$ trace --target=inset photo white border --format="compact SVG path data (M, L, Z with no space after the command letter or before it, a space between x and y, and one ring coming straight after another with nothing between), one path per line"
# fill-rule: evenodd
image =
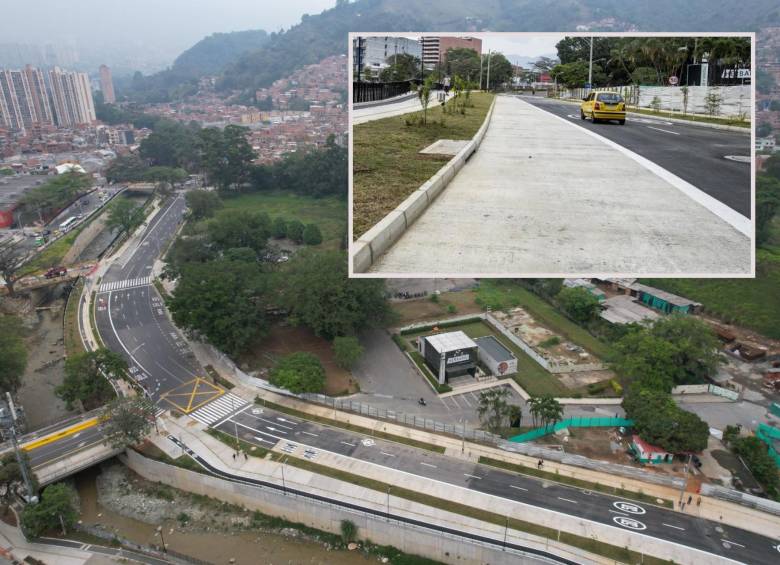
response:
M348 39L349 81L348 273L356 278L755 278L755 85L756 33L613 32L351 32ZM750 128L677 119L671 111L627 113L632 139L619 132L629 130L612 122L614 129L595 128L576 100L547 97L541 80L525 78L526 89L495 96L482 125L473 137L440 149L442 167L355 240L354 228L354 129L357 124L392 117L403 123L404 117L422 112L416 93L354 107L355 39L402 38L412 40L422 38L475 38L481 40L481 65L494 69L488 58L500 51L513 66L513 84L520 84L518 68L542 56L555 57L554 45L565 37L610 38L684 37L688 38L741 37L751 39L750 84L743 101L750 118ZM733 157L740 166L749 167L749 216L745 195L729 195L726 177L714 168ZM718 187L701 189L682 162L692 147L697 147L696 170L719 178ZM439 91L430 93L429 111L452 97L454 77L440 73ZM402 42L388 42L384 49L391 55L405 50ZM653 269L653 257L664 256L662 268ZM447 142L445 114L440 141ZM600 198L584 189L599 186ZM479 79L484 81L486 68L480 68ZM508 263L511 270L494 266ZM567 229L576 222L580 230ZM533 170L546 172L528 176Z

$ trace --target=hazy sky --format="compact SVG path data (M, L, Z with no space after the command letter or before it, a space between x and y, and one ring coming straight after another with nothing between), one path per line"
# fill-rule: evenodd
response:
M516 57L526 57L536 59L541 56L555 57L557 52L555 44L564 38L565 34L534 34L530 35L508 34L483 35L483 52L490 50L502 52L514 63Z
M335 5L335 0L71 0L6 0L0 24L0 43L12 42L36 44L41 43L59 43L71 40L80 45L92 43L99 48L101 44L119 43L123 44L148 45L152 50L180 52L210 33L254 29L277 30L295 25L304 13L315 14Z

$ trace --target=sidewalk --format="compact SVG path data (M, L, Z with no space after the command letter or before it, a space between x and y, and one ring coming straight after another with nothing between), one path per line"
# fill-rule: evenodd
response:
M88 562L92 564L118 562L107 557L104 559L92 560L93 554L89 552L74 548L40 544L28 542L18 528L9 525L4 522L0 521L0 545L2 549L10 551L15 558L22 562L28 556L47 564L68 565L81 565Z
M748 274L751 257L750 238L745 233L745 218L654 164L627 154L624 149L514 97L499 96L483 145L417 221L369 270L374 273L395 274L425 273L431 276L487 274L494 275L600 274L613 275L627 272L645 275L692 274Z

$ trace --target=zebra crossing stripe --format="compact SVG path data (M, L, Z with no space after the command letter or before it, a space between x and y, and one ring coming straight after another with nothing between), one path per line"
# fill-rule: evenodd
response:
M133 288L147 285L151 283L151 277L149 276L137 278L101 284L99 288L99 292L104 292L124 289L127 288Z
M234 412L249 405L245 400L231 393L227 393L188 414L198 421L206 425L211 425L227 417Z

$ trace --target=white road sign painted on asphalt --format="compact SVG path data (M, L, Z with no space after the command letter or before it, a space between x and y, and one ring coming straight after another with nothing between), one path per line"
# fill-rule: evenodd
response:
M646 529L646 525L632 518L621 516L614 516L613 521L618 525L629 529L642 531Z
M633 503L621 501L617 501L612 504L616 509L632 514L638 515L642 515L646 513L646 511L644 508Z

